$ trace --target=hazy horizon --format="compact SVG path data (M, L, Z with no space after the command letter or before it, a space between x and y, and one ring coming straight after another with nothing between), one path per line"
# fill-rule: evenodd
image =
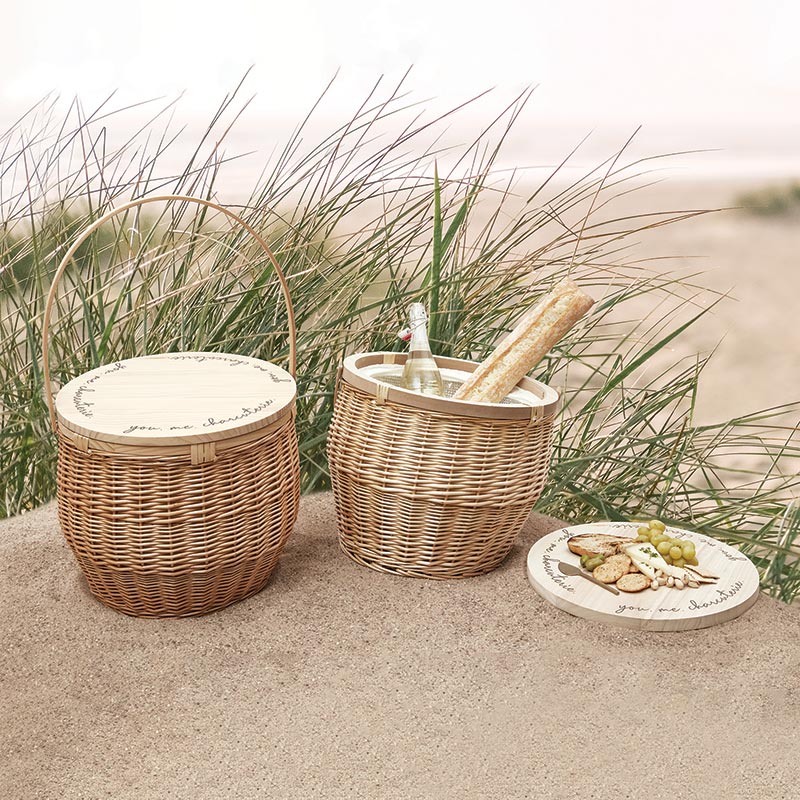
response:
M195 127L207 122L218 102L253 65L244 94L256 96L236 130L234 144L266 154L303 116L338 69L339 75L317 119L321 128L351 115L381 75L392 85L414 64L405 87L434 114L495 85L493 97L461 115L451 134L468 137L526 85L537 87L503 159L509 167L556 163L591 131L575 165L591 164L619 147L640 124L643 128L632 148L648 155L679 150L715 150L681 158L675 169L690 176L800 177L800 50L796 45L800 6L787 0L661 3L612 0L601 4L583 0L557 4L500 0L482 15L453 2L343 0L335 5L307 0L278 6L246 0L230 0L223 13L208 0L187 4L143 1L133 10L91 0L65 6L53 0L4 8L9 35L0 54L0 122L6 125L48 91L62 94L65 106L75 94L89 107L117 89L116 105L184 93L175 119Z

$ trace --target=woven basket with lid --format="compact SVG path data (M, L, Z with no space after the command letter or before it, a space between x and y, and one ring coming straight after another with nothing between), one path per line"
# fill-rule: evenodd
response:
M375 380L371 369L380 364L404 364L406 355L394 353L365 353L346 358L338 384L328 448L331 477L335 497L340 547L352 560L374 569L408 576L444 579L475 576L492 570L502 562L543 489L549 464L554 416L559 405L556 391L527 377L518 386L533 397L532 405L508 405L465 402L419 394ZM436 357L439 368L469 373L479 366L471 361Z
M109 211L78 236L56 272L46 308L43 342L46 392L53 426L58 438L58 506L60 525L92 592L100 601L125 614L154 617L195 615L210 612L258 592L266 584L296 520L299 502L299 460L295 424L295 321L285 279L268 246L249 225L222 207L200 198L169 196L141 199ZM260 243L276 270L287 307L290 329L288 372L269 362L236 354L196 352L164 353L119 361L84 373L63 386L54 402L50 389L48 325L58 282L79 245L107 219L137 205L178 199L214 208L241 225Z

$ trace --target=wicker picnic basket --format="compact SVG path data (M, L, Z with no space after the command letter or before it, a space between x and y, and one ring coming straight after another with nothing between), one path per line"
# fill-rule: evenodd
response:
M555 390L527 377L518 386L537 399L532 405L508 405L466 402L414 393L376 380L370 373L375 364L404 364L406 355L393 353L365 353L346 358L338 381L328 448L329 463L336 506L340 547L352 560L374 569L409 576L444 579L474 576L493 570L505 558L543 488L549 464L554 416L559 402ZM474 362L436 357L439 368L471 373L478 366Z
M299 460L295 424L295 320L286 280L267 244L246 222L223 207L201 198L172 195L139 199L111 210L81 232L56 270L46 307L43 331L44 380L51 422L58 439L58 511L61 528L95 598L125 614L146 617L188 616L208 613L260 591L267 582L296 520L299 502ZM109 218L146 203L166 201L194 203L221 212L255 238L277 273L289 320L289 372L260 359L222 353L191 352L158 354L120 361L89 371L63 386L54 401L50 383L49 332L51 312L60 279L80 244Z

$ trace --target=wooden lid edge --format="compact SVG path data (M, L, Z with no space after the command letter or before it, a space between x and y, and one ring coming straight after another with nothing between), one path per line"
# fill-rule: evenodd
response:
M342 377L347 383L373 396L377 396L378 386L385 387L386 400L394 403L436 412L476 418L529 420L535 412L543 417L552 416L556 413L560 400L558 391L527 376L516 385L542 399L544 403L540 406L482 403L425 395L385 384L381 384L375 379L361 373L363 367L379 364L404 364L407 356L403 353L377 351L369 353L360 353L346 357L343 364ZM478 367L478 363L449 357L435 356L438 367L472 372Z
M56 407L56 415L59 429L64 429L93 441L100 441L115 444L154 447L180 446L207 442L217 442L244 435L268 426L294 413L297 396L296 386L289 402L272 414L237 428L213 432L199 433L182 436L136 436L132 434L112 434L85 428L64 418Z
M219 440L204 442L169 443L165 444L155 443L151 440L141 444L127 440L123 443L88 438L65 427L59 426L58 435L69 440L79 448L88 452L126 455L158 457L173 456L191 456L194 445L215 444L217 453L260 439L290 423L295 416L294 403L291 408L292 412L287 419L279 418L266 425Z
M54 407L57 426L92 441L136 446L157 447L218 442L264 428L294 413L297 397L297 386L294 377L280 366L256 357L210 351L177 351L157 353L109 362L75 377L62 386L55 398ZM77 420L65 416L59 400L64 392L90 378L97 381L96 375L102 377L105 371L113 372L113 367L142 361L172 360L207 360L250 365L285 376L286 389L275 410L263 416L264 410L241 406L242 415L221 421L229 426L214 430L205 430L200 422L193 424L194 432L182 432L179 427L165 428L165 432L152 430L155 435L144 435L133 432L111 432L90 427ZM248 421L249 416L256 417Z

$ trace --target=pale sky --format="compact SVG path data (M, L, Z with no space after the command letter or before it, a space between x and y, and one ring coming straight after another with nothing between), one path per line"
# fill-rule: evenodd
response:
M186 92L182 113L206 115L252 63L255 67L247 88L258 95L251 113L255 119L293 117L306 111L337 67L341 74L330 103L349 112L382 72L395 79L413 64L409 85L417 98L430 98L444 107L493 85L508 96L528 84L539 84L533 105L540 124L573 127L579 131L648 125L656 140L667 130L701 131L699 147L716 143L736 149L738 139L770 147L800 148L800 3L791 0L572 0L548 2L501 0L480 3L420 0L293 0L277 3L249 0L146 0L124 4L106 0L31 0L27 3L3 1L4 38L0 54L0 102L4 119L50 90L82 97L89 104L115 88L123 101Z

